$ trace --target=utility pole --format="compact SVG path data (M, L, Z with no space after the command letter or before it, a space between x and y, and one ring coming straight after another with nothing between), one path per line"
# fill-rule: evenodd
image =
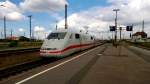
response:
M29 26L30 30L29 28L30 31L30 41L32 36L31 35L32 35L31 32L32 34L31 23L32 15L27 16L29 17Z
M121 41L122 29L122 27L119 27L120 31L120 41Z
M1 38L3 38L3 32L1 30Z
M65 29L68 29L67 16L67 4L65 4Z
M131 36L131 40L133 38L132 34L133 36L133 28L132 31L130 32ZM132 24L132 28L134 25L135 24Z
M32 37L34 40L34 30L30 30L32 31Z
M59 21L56 21L56 31L58 29L57 22Z
M7 36L6 35L6 17L4 15L4 38L5 40Z
M142 22L142 32L144 32L144 19Z
M11 28L11 33L10 34L12 39L13 34L13 30Z
M119 9L113 9L113 12L114 10L116 14L115 23L115 29L116 27L115 32L115 42L117 42L117 12L121 10Z
M112 32L112 42L114 38L114 33L113 35L114 32Z
M25 31L24 33L24 38L25 36Z

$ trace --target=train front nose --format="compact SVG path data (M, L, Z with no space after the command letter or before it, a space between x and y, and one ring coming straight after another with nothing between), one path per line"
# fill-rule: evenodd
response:
M52 56L60 56L61 55L61 51L57 48L41 48L40 51L40 55L45 57Z

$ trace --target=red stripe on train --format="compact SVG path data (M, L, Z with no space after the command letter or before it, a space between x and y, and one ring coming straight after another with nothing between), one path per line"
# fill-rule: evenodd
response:
M48 53L61 53L71 49L84 47L86 46L93 45L91 44L81 44L77 45L73 45L69 46L62 50L56 51L52 51Z

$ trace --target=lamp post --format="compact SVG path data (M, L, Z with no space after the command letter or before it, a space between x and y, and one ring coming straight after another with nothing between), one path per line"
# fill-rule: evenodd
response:
M115 21L115 29L116 27L115 32L115 42L117 42L117 12L121 10L119 9L113 9L113 12L114 10L116 14Z
M68 29L67 16L67 4L65 4L65 29Z
M5 15L3 21L4 19L4 39L6 39L6 17ZM6 7L6 6L2 4L3 5L0 5L2 7Z
M6 40L6 17L4 15L4 37Z
M31 39L31 32L32 34L31 23L32 15L27 16L29 17L29 25L30 37L30 41Z

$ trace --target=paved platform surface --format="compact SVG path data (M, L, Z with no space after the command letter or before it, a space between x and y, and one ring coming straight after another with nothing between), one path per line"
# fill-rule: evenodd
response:
M119 47L117 48L110 46L107 49L101 56L97 61L92 67L84 78L81 80L79 84L150 84L150 63L139 56L135 54L123 47Z
M25 74L22 76L16 77L2 83L3 84L15 84L13 83L20 84L150 84L150 62L144 59L141 55L135 54L135 50L134 52L122 46L117 47L117 48L112 46L111 44L107 44L100 46L80 55L73 57L71 57L68 59L55 65L51 65L46 66L49 70L41 74L40 74L42 69L38 71L37 69L36 74L29 75L28 72L24 78ZM30 72L34 73L34 70Z

